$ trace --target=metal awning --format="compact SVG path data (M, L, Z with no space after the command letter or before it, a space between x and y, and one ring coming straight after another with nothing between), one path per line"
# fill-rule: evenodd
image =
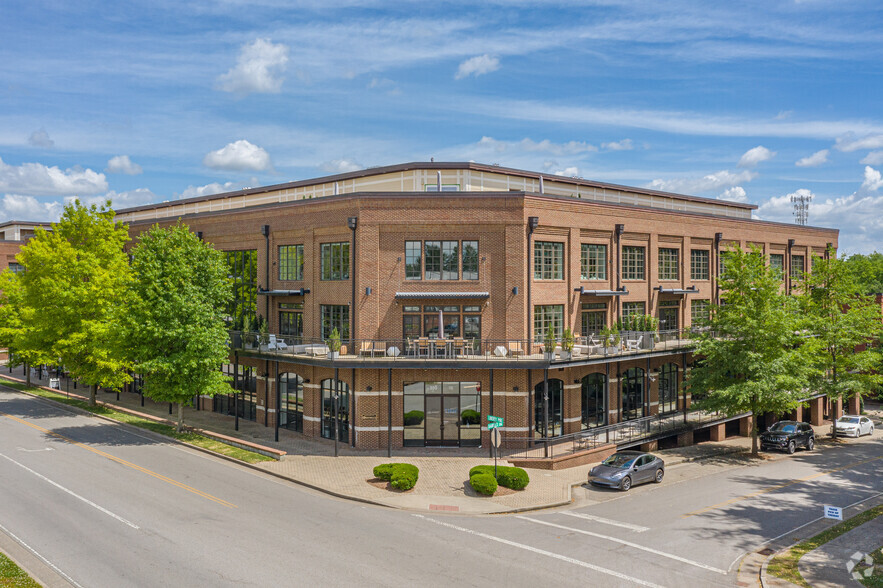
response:
M257 292L258 295L275 296L302 296L310 293L310 288L302 288L298 290L267 290L259 288Z
M653 289L661 294L684 295L689 294L698 293L698 289L695 285L685 289L678 289L674 288L668 289L661 286L654 287Z
M410 299L488 299L490 296L489 292L395 292L395 299L401 299L405 300Z
M583 287L579 287L574 289L574 291L579 292L580 295L602 296L615 296L628 295L629 293L627 289L623 287L618 290L588 290Z

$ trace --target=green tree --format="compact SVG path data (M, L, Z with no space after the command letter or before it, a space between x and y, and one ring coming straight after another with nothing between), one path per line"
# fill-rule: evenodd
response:
M868 255L855 254L843 260L846 270L851 276L860 294L868 295L878 293L883 293L883 254L875 252Z
M799 331L798 315L795 311L792 299L782 294L780 278L766 266L761 252L755 248L749 252L734 249L724 254L726 269L720 279L722 304L712 309L707 329L701 329L697 334L697 346L693 353L700 360L688 374L687 383L699 409L720 411L729 416L749 411L755 416L752 420L752 456L758 453L757 416L767 412L781 413L793 410L798 404L811 372L808 366L807 355L810 351Z
M121 333L135 370L144 376L144 393L154 401L178 403L177 431L183 428L183 405L191 403L193 397L232 392L226 377L219 369L219 365L227 361L228 355L225 309L231 298L231 286L224 254L199 240L186 226L179 224L169 228L154 227L142 234L138 243L132 250L132 266L134 277L132 303L121 315Z
M798 287L800 306L807 330L814 336L815 364L818 368L814 386L833 400L840 398L845 400L872 391L882 379L875 371L879 366L879 352L869 344L878 341L881 333L881 310L872 296L861 296L861 288L845 262L836 258L834 251L829 251L828 260L815 256L811 274L806 275ZM832 423L832 435L836 435L836 428Z
M128 262L124 247L129 238L127 228L123 223L116 222L110 204L86 207L77 201L67 205L58 223L52 225L52 231L37 229L36 235L21 250L16 259L26 268L19 276L19 329L14 338L15 351L31 361L38 360L43 363L61 363L70 373L91 388L90 403L94 405L98 386L116 388L128 382L127 366L113 336L113 320L115 309L125 305L130 276Z
M8 352L8 362L16 364L23 363L25 367L27 386L31 385L31 374L30 365L45 363L54 363L57 359L53 359L46 351L46 345L39 345L34 348L28 348L25 339L21 316L23 301L23 289L19 275L8 269L0 273L0 346L6 347Z

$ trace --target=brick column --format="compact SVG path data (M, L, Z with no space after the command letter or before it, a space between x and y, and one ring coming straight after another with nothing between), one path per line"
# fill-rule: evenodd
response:
M752 429L753 423L753 416L747 416L739 419L739 432L740 436L750 437Z
M693 431L688 431L677 436L677 443L678 447L689 446L693 444Z
M791 420L801 422L803 419L803 405L798 405L792 412L790 416Z
M710 427L710 437L711 441L724 441L726 438L726 430L725 423L721 423Z
M823 423L823 404L824 398L818 397L809 401L810 417L810 421L812 425L818 426Z
M654 440L640 445L640 450L643 452L649 452L658 450L658 441Z
M856 415L860 414L860 400L861 398L858 394L847 400L847 409L848 414Z

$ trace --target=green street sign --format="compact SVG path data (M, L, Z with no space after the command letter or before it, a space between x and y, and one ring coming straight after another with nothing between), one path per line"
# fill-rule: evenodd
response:
M501 417L492 416L488 415L488 430L492 430L499 427L502 427L504 423L504 419Z

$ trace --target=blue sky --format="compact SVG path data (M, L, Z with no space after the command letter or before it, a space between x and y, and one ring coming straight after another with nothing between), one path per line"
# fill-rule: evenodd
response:
M248 0L119 2L6 0L0 12L0 220L55 220L65 199L76 195L89 202L110 197L117 208L408 161L475 161L758 204L757 218L793 222L790 194L811 194L810 224L841 229L841 252L883 251L883 5L873 1L649 2L607 0L562 2L417 2Z

